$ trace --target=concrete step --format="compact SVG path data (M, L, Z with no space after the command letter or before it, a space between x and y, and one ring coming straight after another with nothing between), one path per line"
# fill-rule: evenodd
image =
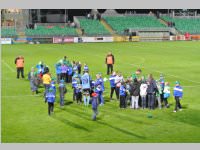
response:
M103 19L100 20L100 21L103 26L113 35L117 35L110 25Z

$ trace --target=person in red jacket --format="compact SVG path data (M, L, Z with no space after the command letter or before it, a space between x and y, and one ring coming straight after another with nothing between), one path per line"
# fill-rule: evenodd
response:
M18 56L15 60L15 62L17 70L17 79L18 77L18 80L21 73L21 77L24 78L24 57L22 56Z
M109 52L106 57L105 62L107 65L107 75L108 75L113 72L113 67L115 59L114 61L114 55L110 52Z

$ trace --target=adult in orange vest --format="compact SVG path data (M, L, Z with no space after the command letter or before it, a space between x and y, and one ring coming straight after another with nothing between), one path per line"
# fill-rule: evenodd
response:
M18 56L15 60L15 62L17 70L17 79L18 77L18 80L21 73L21 77L24 78L24 57L22 56Z
M107 65L107 75L108 75L113 72L113 67L115 59L114 61L114 55L110 52L109 52L106 57L105 62Z

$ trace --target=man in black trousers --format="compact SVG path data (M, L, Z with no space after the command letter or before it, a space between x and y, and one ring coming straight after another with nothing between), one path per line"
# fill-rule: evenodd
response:
M115 61L114 56L111 52L109 52L106 57L105 62L107 65L107 75L108 75L113 72L113 66Z

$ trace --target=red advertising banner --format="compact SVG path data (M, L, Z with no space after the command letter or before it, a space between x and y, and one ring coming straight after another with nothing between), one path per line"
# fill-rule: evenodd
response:
M74 37L64 37L64 43L73 43L74 41Z

